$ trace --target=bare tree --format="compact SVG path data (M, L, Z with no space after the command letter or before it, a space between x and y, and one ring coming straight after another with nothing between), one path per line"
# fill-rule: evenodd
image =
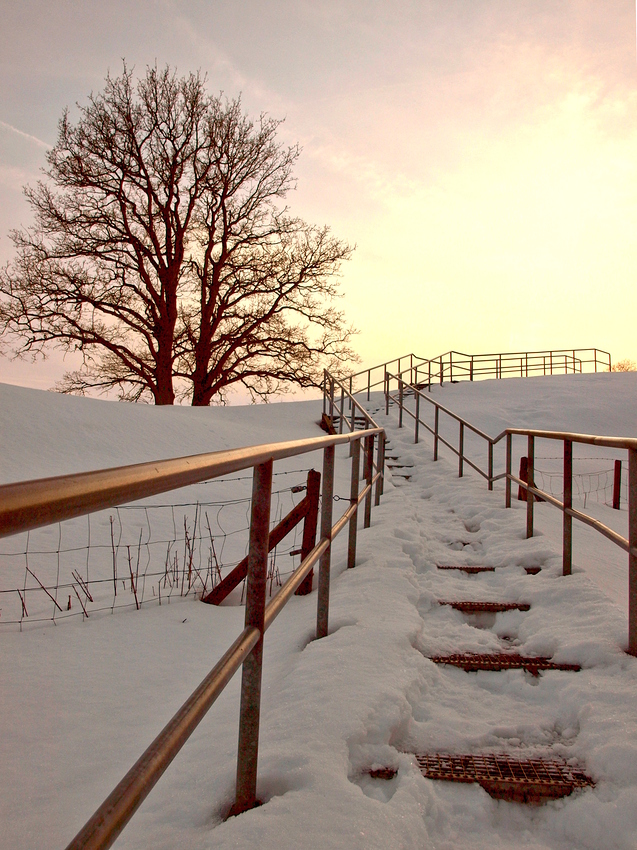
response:
M24 191L36 218L33 227L12 231L17 257L0 272L0 327L6 337L15 338L17 355L45 353L50 346L82 353L83 368L66 375L58 388L65 392L116 391L121 399L169 404L188 397L195 406L223 400L229 388L242 384L256 398L265 398L294 384L306 387L318 384L324 364L334 367L356 358L347 345L352 331L332 302L338 294L338 270L353 250L323 229L291 216L281 202L293 185L292 171L300 150L277 143L278 121L262 115L255 124L244 115L240 101L209 96L199 73L180 78L170 69L150 68L137 84L126 66L120 78L107 77L104 92L91 96L74 125L65 111L56 144L48 155L47 179Z
M628 372L637 371L637 364L633 361L629 359L625 359L619 361L612 366L611 371L614 372Z

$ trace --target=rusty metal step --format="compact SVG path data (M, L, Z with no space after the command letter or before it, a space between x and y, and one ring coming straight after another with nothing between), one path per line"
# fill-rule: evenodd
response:
M430 660L438 664L447 664L461 668L468 672L475 672L479 670L498 671L510 669L523 669L537 676L540 671L551 670L557 670L577 672L581 669L580 665L554 662L549 657L538 657L522 656L516 653L504 652L483 654L475 653L465 653L442 656L430 656Z
M439 604L450 606L465 613L469 613L488 612L495 613L513 610L526 611L530 610L531 605L527 603L505 602L464 601L439 600Z
M462 571L468 574L476 574L484 572L494 572L496 568L492 566L472 566L450 565L437 565L437 568L443 570L453 570ZM525 570L528 575L536 575L541 571L541 567L525 567Z
M466 783L478 783L494 798L530 804L536 804L570 795L575 789L595 786L593 780L581 770L557 759L516 759L504 754L456 755L444 753L416 754L415 758L424 776L430 779Z

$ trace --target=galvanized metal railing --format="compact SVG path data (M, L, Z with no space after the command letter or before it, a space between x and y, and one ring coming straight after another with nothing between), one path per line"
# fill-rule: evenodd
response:
M531 429L507 428L494 438L490 436L397 375L387 373L385 384L386 415L391 401L398 406L399 428L404 427L404 415L411 417L414 422L414 442L419 443L420 428L423 427L433 435L433 460L438 461L440 442L458 456L458 476L463 477L465 463L487 480L488 489L492 491L495 480L505 479L505 508L511 508L511 483L516 483L527 492L527 510L526 535L528 539L534 534L534 500L540 499L561 510L563 514L562 553L562 575L570 575L572 568L572 522L573 518L591 527L628 553L628 653L637 656L637 438L613 437ZM628 488L628 539L598 520L574 508L572 499L573 461L573 444L593 445L627 451L629 475ZM563 442L563 501L535 486L534 472L535 438ZM512 442L515 435L527 436L528 480L524 481L512 473ZM487 469L483 469L466 455L464 445L466 430L485 441L487 449ZM440 434L440 412L458 423L458 442L457 447ZM494 448L505 440L505 471L494 475ZM423 400L434 407L434 427L421 419L420 407ZM389 390L390 380L398 384L398 394L392 395ZM414 398L414 411L404 403L407 397Z
M355 430L358 423L368 428L375 428L379 427L373 418L354 396L351 390L347 388L346 383L351 383L350 379L342 381L331 375L328 370L324 370L323 393L323 413L329 415L331 423L338 423L339 433L343 433L344 425L350 432Z
M333 426L337 420L339 433L343 433L344 424L352 434L356 429L356 425L362 423L363 428L370 429L380 429L379 425L346 387L344 383L332 376L329 371L325 369L323 387L323 413L328 415ZM378 438L377 458L375 468L379 470L384 470L385 458L385 440L384 432ZM383 491L384 475L380 480L379 488L376 495L377 503ZM346 401L349 409L347 416L345 411Z
M484 378L527 377L535 375L546 375L606 371L611 371L611 356L608 352L595 348L585 348L499 353L468 354L452 350L433 358L424 358L411 353L352 375L346 379L351 394L366 392L369 401L371 390L383 387L386 372L405 377L409 384L426 387L446 381L475 380Z
M377 505L382 491L384 431L378 427L341 435L270 444L0 486L0 536L6 536L161 493L251 467L254 467L248 565L245 628L69 845L66 850L100 850L110 847L236 672L243 665L238 746L236 800L230 814L238 814L256 805L261 677L264 633L314 566L319 563L316 638L323 638L328 632L331 556L331 542L349 524L348 567L355 567L358 506L364 501L364 527L370 526L373 486ZM321 533L318 543L276 595L266 606L266 582L273 461L322 449L323 455ZM351 444L351 473L350 506L333 525L335 447L342 444ZM380 460L374 473L374 443L378 436ZM361 452L364 458L362 490L360 486Z

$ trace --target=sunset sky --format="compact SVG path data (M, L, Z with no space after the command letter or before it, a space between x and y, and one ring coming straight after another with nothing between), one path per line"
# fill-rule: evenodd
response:
M596 346L610 351L614 359L637 358L637 68L634 0L288 0L207 0L146 0L5 2L0 40L0 261L13 255L7 230L31 220L20 187L36 181L63 110L102 88L107 71L119 75L123 60L143 74L146 64L172 64L181 73L204 70L211 91L241 96L248 115L264 112L286 120L279 131L282 142L302 144L297 189L287 198L292 212L318 224L329 224L336 235L358 246L353 258L342 270L343 310L361 332L354 343L366 366L410 351L429 357L454 348L468 353ZM0 359L0 381L49 388L66 369L58 355L37 366Z

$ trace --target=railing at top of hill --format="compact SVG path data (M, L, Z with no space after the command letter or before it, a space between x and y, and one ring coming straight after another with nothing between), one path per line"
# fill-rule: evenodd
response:
M524 377L559 374L607 371L611 370L611 356L608 352L595 348L584 348L502 353L468 354L456 351L450 351L430 359L421 357L412 353L361 371L348 377L345 381L351 394L366 392L368 401L372 389L384 388L386 372L404 377L410 383L423 388L446 381L477 380L485 378Z
M233 676L243 664L237 767L236 801L230 814L238 814L257 805L256 790L262 659L264 633L314 567L319 564L317 603L316 638L326 637L328 630L331 543L338 533L349 525L347 567L355 567L358 506L364 501L364 527L371 525L372 490L375 483L375 504L379 504L383 484L384 429L368 428L353 433L276 443L0 486L0 536L7 536L218 477L244 469L254 468L247 575L245 628L74 839L66 850L103 850L110 847ZM266 605L267 558L270 540L270 511L273 461L319 450L323 450L322 496L320 539L271 601ZM340 444L350 444L351 468L349 506L334 525L332 519L335 449ZM378 437L378 461L374 463L374 444Z
M494 482L505 479L505 508L511 508L511 486L513 482L527 492L526 537L531 538L534 532L534 500L543 501L561 510L563 514L563 575L570 575L572 567L572 522L573 518L591 527L628 553L629 559L628 630L628 653L637 656L637 438L602 436L532 429L508 428L495 437L490 436L440 403L421 388L410 383L399 375L387 372L385 378L385 414L389 413L390 402L398 406L398 427L403 428L405 415L414 421L414 442L418 444L421 427L433 435L433 461L439 460L439 445L443 445L458 457L458 476L463 477L465 464L487 480L488 489L492 491ZM628 538L623 537L605 524L573 507L573 444L592 445L625 450L628 455ZM563 444L563 501L535 486L534 473L535 439L558 441ZM512 474L512 442L514 436L525 436L527 440L527 482ZM470 432L483 441L487 451L486 469L467 456L465 445L466 432ZM441 434L441 414L457 424L457 446ZM494 472L494 450L503 440L505 445L504 472ZM433 424L423 419L423 409L433 412ZM398 387L398 392L393 396L389 389L393 381ZM325 385L333 390L340 385L333 380ZM413 410L409 405L413 398Z

